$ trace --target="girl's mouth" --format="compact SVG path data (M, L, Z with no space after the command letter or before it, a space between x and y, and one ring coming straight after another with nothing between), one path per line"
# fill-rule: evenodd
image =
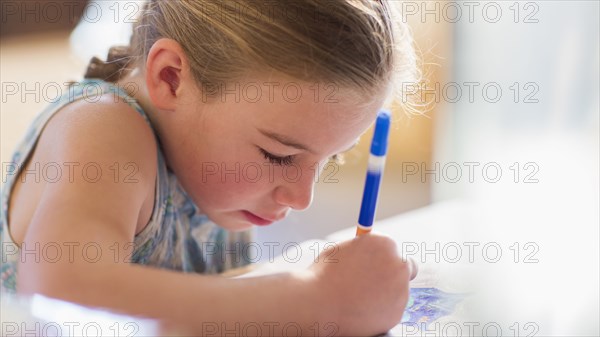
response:
M272 224L274 221L263 218L255 214L245 210L242 211L247 220L256 225L261 226L266 226Z

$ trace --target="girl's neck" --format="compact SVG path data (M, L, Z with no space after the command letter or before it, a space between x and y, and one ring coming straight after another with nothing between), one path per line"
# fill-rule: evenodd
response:
M162 132L160 112L153 104L148 93L147 87L145 79L145 74L136 67L134 70L122 78L118 80L115 84L126 92L129 96L133 97L144 111L149 120L154 133L156 136L160 147L162 147Z
M120 88L127 92L127 94L135 99L142 108L150 120L153 127L158 133L160 124L158 118L157 110L152 103L147 90L144 73L138 68L135 69L122 78L118 80L115 84Z

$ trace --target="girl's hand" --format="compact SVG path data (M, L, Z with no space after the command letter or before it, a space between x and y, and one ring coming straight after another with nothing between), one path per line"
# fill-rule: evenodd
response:
M371 233L338 244L325 250L319 255L319 260L308 269L314 274L315 287L322 297L325 308L330 314L327 319L333 318L338 329L337 335L367 336L387 332L401 320L409 296L409 281L416 276L417 268L413 261L404 259L397 253L396 243L388 237Z

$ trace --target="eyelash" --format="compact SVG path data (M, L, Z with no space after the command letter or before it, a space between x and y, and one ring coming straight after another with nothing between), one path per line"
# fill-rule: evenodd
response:
M294 156L279 157L271 154L263 149L259 149L262 154L263 154L264 158L268 160L270 163L279 165L283 165L287 166L292 164L294 159Z

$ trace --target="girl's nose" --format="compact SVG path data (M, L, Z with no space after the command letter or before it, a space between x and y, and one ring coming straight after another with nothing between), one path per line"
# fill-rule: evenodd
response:
M274 189L274 199L278 204L290 207L296 210L303 210L309 207L313 199L314 180L312 175L305 175L297 179L283 179L281 183Z

